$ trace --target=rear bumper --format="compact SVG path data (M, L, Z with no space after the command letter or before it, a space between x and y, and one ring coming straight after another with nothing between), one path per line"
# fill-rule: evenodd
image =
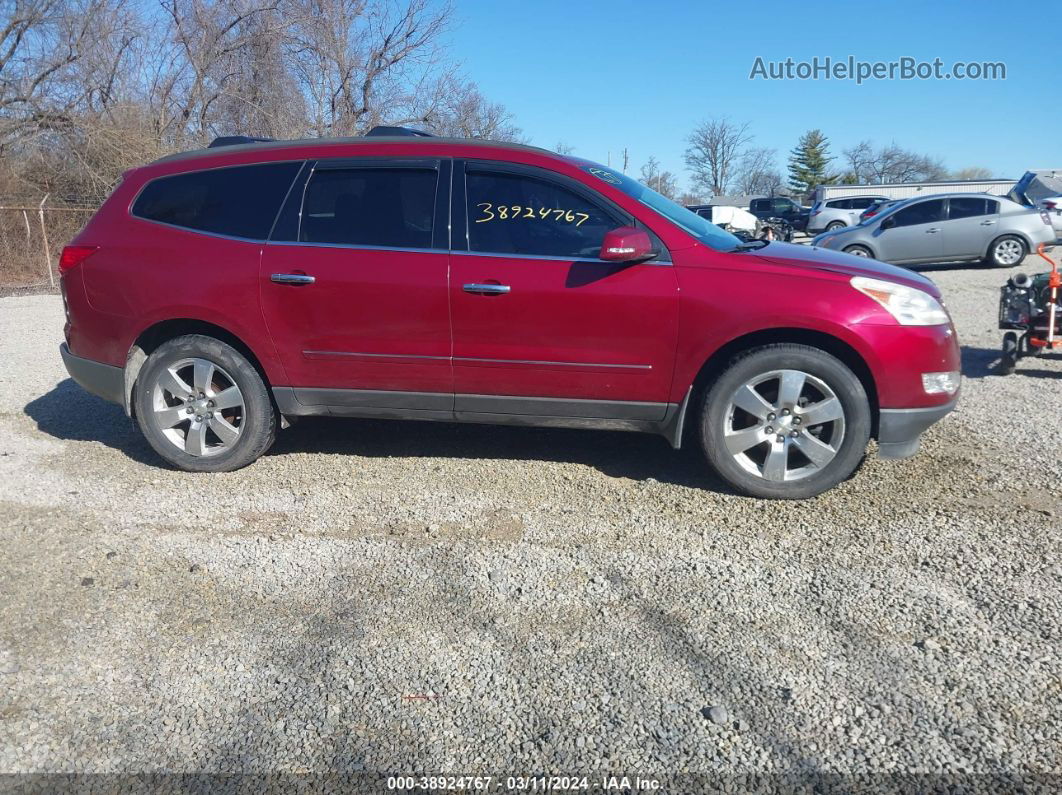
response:
M884 458L897 459L913 456L918 450L922 433L953 410L958 403L958 395L951 402L940 406L925 408L901 409L880 409L878 442L879 446L879 455Z
M68 372L75 382L89 392L111 402L124 406L124 369L76 356L72 354L67 344L63 343L60 347L61 356Z

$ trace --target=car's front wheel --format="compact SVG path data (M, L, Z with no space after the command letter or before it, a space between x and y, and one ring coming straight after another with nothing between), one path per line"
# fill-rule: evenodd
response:
M774 344L754 349L735 359L706 392L701 407L701 439L708 462L735 489L750 496L783 499L801 499L818 495L851 476L862 462L871 430L871 412L867 394L859 378L841 361L820 349L798 344Z
M231 471L250 464L270 447L275 437L276 416L263 379L245 356L228 344L204 335L186 335L164 342L149 356L137 378L133 398L138 423L146 439L160 456L175 467L188 471L205 472Z
M873 254L867 247L860 245L852 245L843 249L844 252L857 256L867 258L873 258Z

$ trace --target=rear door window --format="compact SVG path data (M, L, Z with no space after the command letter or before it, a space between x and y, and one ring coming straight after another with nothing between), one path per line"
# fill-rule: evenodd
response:
M998 203L981 197L954 197L949 200L949 219L953 220L995 214L998 210Z
M919 202L900 209L893 216L896 226L907 226L941 221L943 217L944 201L939 199Z
M475 169L470 166L466 174L468 232L469 250L476 252L582 258L597 258L606 232L628 223L581 193L549 180L522 174Z
M210 169L162 177L148 183L135 200L131 212L136 217L198 231L262 241L267 237L290 186L301 166L302 162L286 162Z
M299 242L372 247L431 249L438 175L435 169L411 167L331 167L315 169L306 187L298 238Z
M849 209L851 200L845 199L840 200L835 200L827 202L826 206L832 209Z

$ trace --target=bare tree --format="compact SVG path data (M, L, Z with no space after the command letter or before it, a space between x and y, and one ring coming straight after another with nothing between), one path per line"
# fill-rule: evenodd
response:
M890 183L899 183L940 180L948 175L940 159L926 155L922 155L903 149L894 143L876 149L870 141L863 141L843 152L848 164L848 175L857 183L873 184Z
M650 156L649 160L641 167L639 181L653 190L668 198L673 199L678 195L679 191L677 180L672 172L664 170L654 156Z
M685 155L686 164L693 174L694 184L716 195L725 194L732 180L737 162L743 149L752 139L748 123L736 124L725 118L707 120L696 128L688 139L689 145Z
M427 0L405 0L404 6L369 0L283 0L282 14L293 21L290 34L289 51L296 76L308 98L314 130L320 135L357 134L379 123L426 123L435 115L437 103L446 97L450 74L432 83L430 76L441 59L441 37L448 27L451 11L448 5L438 7Z
M516 126L511 115L502 104L491 102L485 98L473 82L452 78L439 88L441 95L434 100L432 112L426 114L425 125L429 130L438 134L458 137L523 142L522 130Z
M739 161L736 172L736 181L738 192L744 195L762 195L773 196L781 190L784 184L784 180L777 167L776 150L762 147L753 147L746 150Z

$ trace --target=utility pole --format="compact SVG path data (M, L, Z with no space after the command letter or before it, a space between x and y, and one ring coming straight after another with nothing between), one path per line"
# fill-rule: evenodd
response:
M626 173L628 168L629 162L629 155L626 146L623 151L623 172Z

